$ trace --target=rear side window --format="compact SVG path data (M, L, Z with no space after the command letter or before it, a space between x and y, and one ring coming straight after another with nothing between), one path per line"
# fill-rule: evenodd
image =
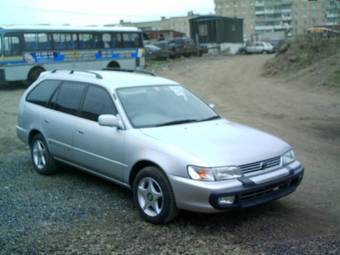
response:
M124 46L130 48L137 48L142 47L141 33L130 33L127 32L123 33Z
M123 41L121 33L113 33L111 37L111 44L113 48L122 48L123 46Z
M48 102L50 99L52 95L60 83L60 81L52 80L44 80L33 89L28 95L26 100L29 102L37 104L43 106L47 106Z
M94 48L94 39L92 34L88 33L80 33L79 36L79 48L82 49L90 49Z
M77 47L77 34L67 33L54 33L53 35L54 49L59 50L76 49Z
M7 56L16 56L21 54L22 52L22 48L21 39L19 35L11 34L5 34L4 39L4 55Z
M117 114L117 111L110 96L109 95L105 90L99 87L94 86L90 86L85 97L82 109L81 117L94 121L98 120L99 115L104 114Z
M46 50L51 49L51 44L47 33L25 33L24 36L25 45L25 49L28 51L42 50Z
M72 82L64 82L58 92L56 103L53 102L54 108L59 111L74 115L78 115L79 109L83 94L84 91L87 86L88 85L80 83Z

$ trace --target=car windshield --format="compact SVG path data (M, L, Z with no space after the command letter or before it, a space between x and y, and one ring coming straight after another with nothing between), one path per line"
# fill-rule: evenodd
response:
M151 45L147 45L144 47L151 51L159 51L160 49L160 48L154 45L153 45L149 44Z
M118 96L131 123L136 128L151 127L155 127L187 123L206 121L220 118L213 109L212 109L205 103L182 86L174 85L176 86L166 86L150 86L140 87L122 88L117 90Z

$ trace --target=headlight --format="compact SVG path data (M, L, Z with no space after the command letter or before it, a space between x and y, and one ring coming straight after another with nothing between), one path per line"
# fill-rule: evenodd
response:
M211 168L192 166L188 166L187 170L190 177L191 178L195 180L208 181L218 181L234 179L242 176L241 170L237 167L233 166L225 167L221 167Z
M291 150L287 152L282 156L283 165L287 165L294 161L295 161L295 154L293 150Z

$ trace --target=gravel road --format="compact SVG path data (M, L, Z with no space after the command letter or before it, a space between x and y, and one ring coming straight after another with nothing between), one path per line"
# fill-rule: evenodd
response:
M48 177L40 176L34 172L27 149L15 138L16 107L24 89L0 90L0 254L205 254L340 254L340 90L311 84L305 77L285 78L266 78L261 76L263 64L272 56L238 56L234 57L209 56L201 58L191 58L151 67L159 74L181 82L210 102L216 104L218 111L228 119L256 127L281 137L294 146L298 157L306 167L305 179L297 191L288 197L257 208L214 215L199 214L184 212L171 224L164 226L155 226L142 221L132 203L132 195L129 191L115 185L66 166L56 175Z

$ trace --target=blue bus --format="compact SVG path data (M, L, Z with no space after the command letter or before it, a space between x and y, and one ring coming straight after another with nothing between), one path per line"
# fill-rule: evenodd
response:
M97 27L49 26L9 26L7 27L0 27L0 83L6 83L10 81L25 80L31 83L39 77L40 73L46 70L63 69L83 70L108 68L143 69L145 64L145 57L142 31L136 28L128 27Z

